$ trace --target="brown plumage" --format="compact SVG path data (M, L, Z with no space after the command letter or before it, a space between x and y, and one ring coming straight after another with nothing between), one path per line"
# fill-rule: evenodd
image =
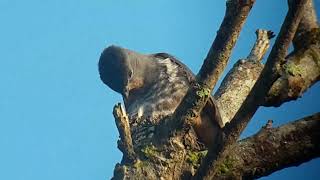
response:
M140 54L130 50L112 46L104 50L99 61L99 68L100 76L104 83L117 92L121 93L124 99L126 109L131 119L142 119L142 121L148 119L150 123L155 124L164 117L172 114L180 103L191 84L195 79L194 75L185 65L169 54L161 53L146 55ZM216 135L220 128L221 119L218 109L212 96L194 123L194 128L199 140L208 146L215 142ZM131 122L131 126L134 126L134 123L145 123L143 122Z

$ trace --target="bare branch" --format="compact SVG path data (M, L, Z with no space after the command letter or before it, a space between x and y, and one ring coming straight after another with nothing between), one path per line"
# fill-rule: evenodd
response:
M273 37L270 31L260 29L256 31L257 38L255 43L250 53L246 59L240 59L228 73L225 77L216 93L215 92L214 98L219 108L223 124L223 125L230 121L234 116L239 109L241 105L250 92L255 83L259 76L264 66L260 61L266 52L269 47L270 42L269 38Z
M269 56L265 67L262 72L258 80L250 93L231 122L224 127L224 131L225 135L221 136L223 142L214 144L217 145L211 149L210 149L205 159L204 163L202 163L195 177L197 179L210 179L217 173L215 167L219 165L216 160L225 158L221 152L223 152L229 148L231 144L235 143L241 133L247 125L251 118L254 114L263 100L271 86L278 77L277 71L280 65L284 63L287 52L289 45L293 38L304 11L305 4L309 1L307 0L296 0L296 2L290 7L280 32Z
M230 142L236 140L251 118L256 111L261 102L271 86L278 76L277 70L278 70L280 65L284 63L287 52L289 45L292 40L296 30L304 11L304 6L309 0L296 0L293 6L289 8L289 10L285 20L281 28L280 34L277 38L275 43L269 56L266 64L259 78L253 88L251 92L233 119L235 119L225 129L226 135L231 135L226 138L230 139Z
M241 177L244 179L253 179L268 175L278 170L292 166L297 166L312 159L320 156L320 112L313 115L303 118L291 123L275 128L263 128L256 134L237 143L232 146L231 150L223 161L218 168L218 172L214 179L230 179L233 177Z
M301 49L304 45L303 41L300 40L303 39L304 33L310 31L311 29L318 28L318 25L317 18L314 6L313 0L312 0L308 2L306 6L307 11L305 11L305 12L298 27L296 34L293 40L293 44L296 50L297 49ZM290 0L288 1L289 5L293 3L294 2Z
M118 142L118 148L120 149L123 154L123 161L126 162L133 162L136 160L136 156L134 151L132 141L128 117L125 111L125 110L119 102L118 104L114 106L113 113L118 130L119 131L120 139Z
M266 106L279 106L283 103L288 101L295 100L300 97L308 88L320 80L320 29L318 25L315 11L313 1L309 1L306 5L306 10L299 24L297 31L293 40L294 51L287 59L287 63L281 67L280 77L277 80L273 85L268 94L263 105ZM289 6L294 2L289 0Z
M256 36L257 38L255 43L250 53L247 58L248 61L252 61L257 62L261 61L263 57L268 49L270 45L270 41L269 40L273 38L275 36L272 31L262 30L264 29L258 29L256 32Z
M227 5L226 12L224 19L219 29L216 37L204 62L197 76L197 81L192 88L189 89L186 95L179 106L176 110L174 114L175 119L179 120L171 127L177 128L188 129L196 117L198 117L200 112L205 105L209 97L214 86L225 68L229 58L232 50L238 38L241 29L254 3L254 0L228 0L226 4ZM203 96L199 96L199 91L206 92L207 95Z
M236 118L239 122L224 128L226 134L221 134L215 147L211 147L208 152L203 150L203 145L198 142L193 129L189 126L205 104L207 99L218 78L224 69L241 28L255 0L227 0L227 11L223 22L202 68L197 77L198 82L195 82L173 117L167 119L175 118L177 120L164 120L160 127L155 129L158 133L153 136L158 140L153 141L147 138L151 143L147 143L134 149L132 140L135 134L135 128L129 125L126 114L121 107L115 107L114 114L121 139L118 143L120 149L124 155L122 163L116 166L114 178L119 179L131 178L136 179L171 179L189 179L196 173L195 179L228 178L246 178L250 179L266 175L282 168L298 164L319 156L319 113L311 117L277 128L264 127L258 134L237 143L238 134L243 130L252 115L250 109L241 110ZM265 70L265 76L273 81L284 74L281 70L279 74L270 74L266 73L281 69L286 53L287 46L291 40L300 15L292 14L287 20L283 28L289 31L281 33L273 54L269 57L268 64L269 71ZM263 66L259 61L269 44L263 48L253 48L252 54L248 56L247 61L239 61L233 69L244 74L243 83L249 80L250 88L239 86L240 90L249 93L262 70ZM300 57L316 62L319 60L318 51L312 47L316 44L312 40L309 47L299 56L298 49L290 57L295 56L301 59ZM251 93L250 97L254 107L252 113L256 110L263 100L263 94L253 95ZM234 99L237 105L232 115L234 115L246 96L242 100ZM177 129L172 137L167 136L172 129ZM199 167L202 157L206 155L203 164ZM255 103L254 97L262 98ZM263 83L259 82L260 86L255 85L261 89ZM309 58L316 53L317 58ZM233 118L228 114L228 120ZM296 11L291 8L291 13ZM221 109L226 112L226 107ZM287 25L293 22L293 26ZM251 105L247 101L246 106ZM314 49L307 53L310 48ZM288 58L288 62L293 61ZM305 63L303 59L300 63ZM138 142L134 141L136 146Z
M282 67L281 72L281 77L274 83L269 91L263 104L265 106L279 106L285 102L291 101L301 97L304 92L308 90L308 88L320 80L320 29L319 29L317 38L313 39L318 41L318 43L309 45L302 49L295 51L292 55L288 57L288 62Z
M227 6L226 13L217 35L202 66L197 76L198 82L206 86L207 87L212 89L215 85L226 66L232 50L237 40L243 25L255 1L253 0L227 0Z
M320 80L320 28L313 28L318 27L315 16L313 16L315 11L312 2L308 2L306 7L308 12L304 14L297 31L301 31L295 34L295 39L297 40L296 36L300 34L298 39L299 45L296 45L294 52L291 53L289 57L286 57L286 64L281 66L280 73L280 77L275 81L262 104L264 106L279 106L285 102L297 99L310 87L318 81ZM214 96L221 112L222 120L224 123L229 122L238 110L255 83L264 66L264 64L248 62L243 60L239 60L224 78L221 85ZM250 52L255 52L262 51L264 48L253 48ZM252 55L249 55L247 59L251 59ZM304 28L300 28L302 23ZM259 42L257 38L256 44Z

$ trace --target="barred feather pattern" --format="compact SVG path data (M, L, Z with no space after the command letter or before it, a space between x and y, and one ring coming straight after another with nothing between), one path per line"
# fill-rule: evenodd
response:
M146 143L146 141L150 141L153 136L155 130L154 125L158 123L162 119L172 114L180 103L182 99L186 93L190 84L190 78L193 78L193 76L183 67L173 59L167 58L163 59L161 58L157 58L158 63L160 72L158 81L142 96L133 103L128 105L127 109L130 119L130 126L135 148L141 145Z
M144 117L150 119L155 122L160 119L173 113L181 101L183 97L186 93L189 86L188 79L183 73L179 72L181 67L169 58L165 59L157 59L159 64L160 72L159 78L157 82L151 88L147 93L137 100L128 106L128 110L129 117L136 118L140 118Z

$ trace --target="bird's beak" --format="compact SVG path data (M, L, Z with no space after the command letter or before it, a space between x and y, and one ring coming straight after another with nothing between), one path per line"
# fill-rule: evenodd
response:
M124 89L123 94L123 96L125 103L128 101L129 95L129 89L127 85Z

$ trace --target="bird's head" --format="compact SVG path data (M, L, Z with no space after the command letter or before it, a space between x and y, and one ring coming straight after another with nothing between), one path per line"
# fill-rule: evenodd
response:
M123 95L124 100L128 100L131 91L135 90L147 85L152 76L156 77L155 72L153 71L156 66L155 65L154 57L149 55L145 55L123 48L116 46L110 46L102 52L99 61L99 71L101 80L108 86L113 90Z
M108 86L113 90L125 96L129 95L128 94L128 83L133 74L131 65L126 53L125 50L119 47L115 46L111 46L107 48L102 52L102 53L99 60L99 72L101 80Z

